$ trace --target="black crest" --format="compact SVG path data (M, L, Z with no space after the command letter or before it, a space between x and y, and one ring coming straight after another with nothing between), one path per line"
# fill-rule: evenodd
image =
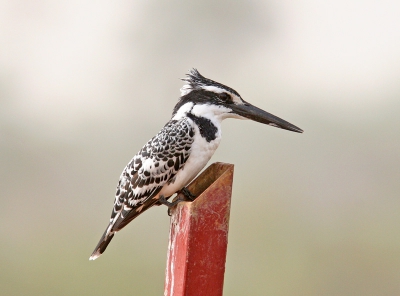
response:
M207 78L201 75L197 69L193 68L194 69L190 70L188 74L185 75L188 77L181 79L187 83L181 88L182 95L186 95L187 94L191 91L193 90L197 90L201 89L206 86L214 86L225 90L239 97L241 96L233 89L227 86Z

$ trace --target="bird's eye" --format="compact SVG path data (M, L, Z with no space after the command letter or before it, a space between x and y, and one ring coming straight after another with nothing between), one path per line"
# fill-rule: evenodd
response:
M218 95L219 99L225 102L226 103L232 103L232 99L231 99L230 95L224 92L222 93L221 93Z

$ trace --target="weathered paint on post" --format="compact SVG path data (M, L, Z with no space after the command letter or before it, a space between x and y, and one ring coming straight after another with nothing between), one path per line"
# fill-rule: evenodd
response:
M223 285L228 237L229 219L234 166L232 164L214 163L189 185L188 189L197 197L193 202L180 202L172 212L168 251L164 296L196 296L200 295L215 296L221 296L223 291Z

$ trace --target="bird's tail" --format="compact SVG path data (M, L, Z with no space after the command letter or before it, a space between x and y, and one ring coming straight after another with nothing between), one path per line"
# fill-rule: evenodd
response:
M98 258L105 250L112 239L115 233L113 232L111 232L111 225L109 225L105 231L103 235L95 248L89 259L90 260L94 260Z
M119 212L111 221L97 245L89 259L90 260L94 260L98 258L106 249L108 245L112 239L115 233L123 228L134 219L139 215L157 203L157 200L150 199L140 206L141 210L139 212L136 208L131 210L123 218Z

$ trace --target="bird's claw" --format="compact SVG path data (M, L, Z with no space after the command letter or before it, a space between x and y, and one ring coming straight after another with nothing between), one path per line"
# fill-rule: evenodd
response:
M168 208L168 215L171 216L171 209L179 203L179 202L184 201L186 200L180 197L171 202L168 201L164 196L165 195L161 195L158 201L162 204L167 206Z
M184 187L179 191L177 192L178 194L176 199L171 202L170 202L166 199L164 195L161 195L158 200L160 204L166 205L168 208L168 215L171 216L171 209L175 206L180 202L189 200L192 201L197 197L191 193L186 187ZM181 195L182 193L183 197Z
M190 192L188 188L187 187L183 187L178 193L182 193L185 197L191 201L195 201L193 200L198 196L196 196Z

